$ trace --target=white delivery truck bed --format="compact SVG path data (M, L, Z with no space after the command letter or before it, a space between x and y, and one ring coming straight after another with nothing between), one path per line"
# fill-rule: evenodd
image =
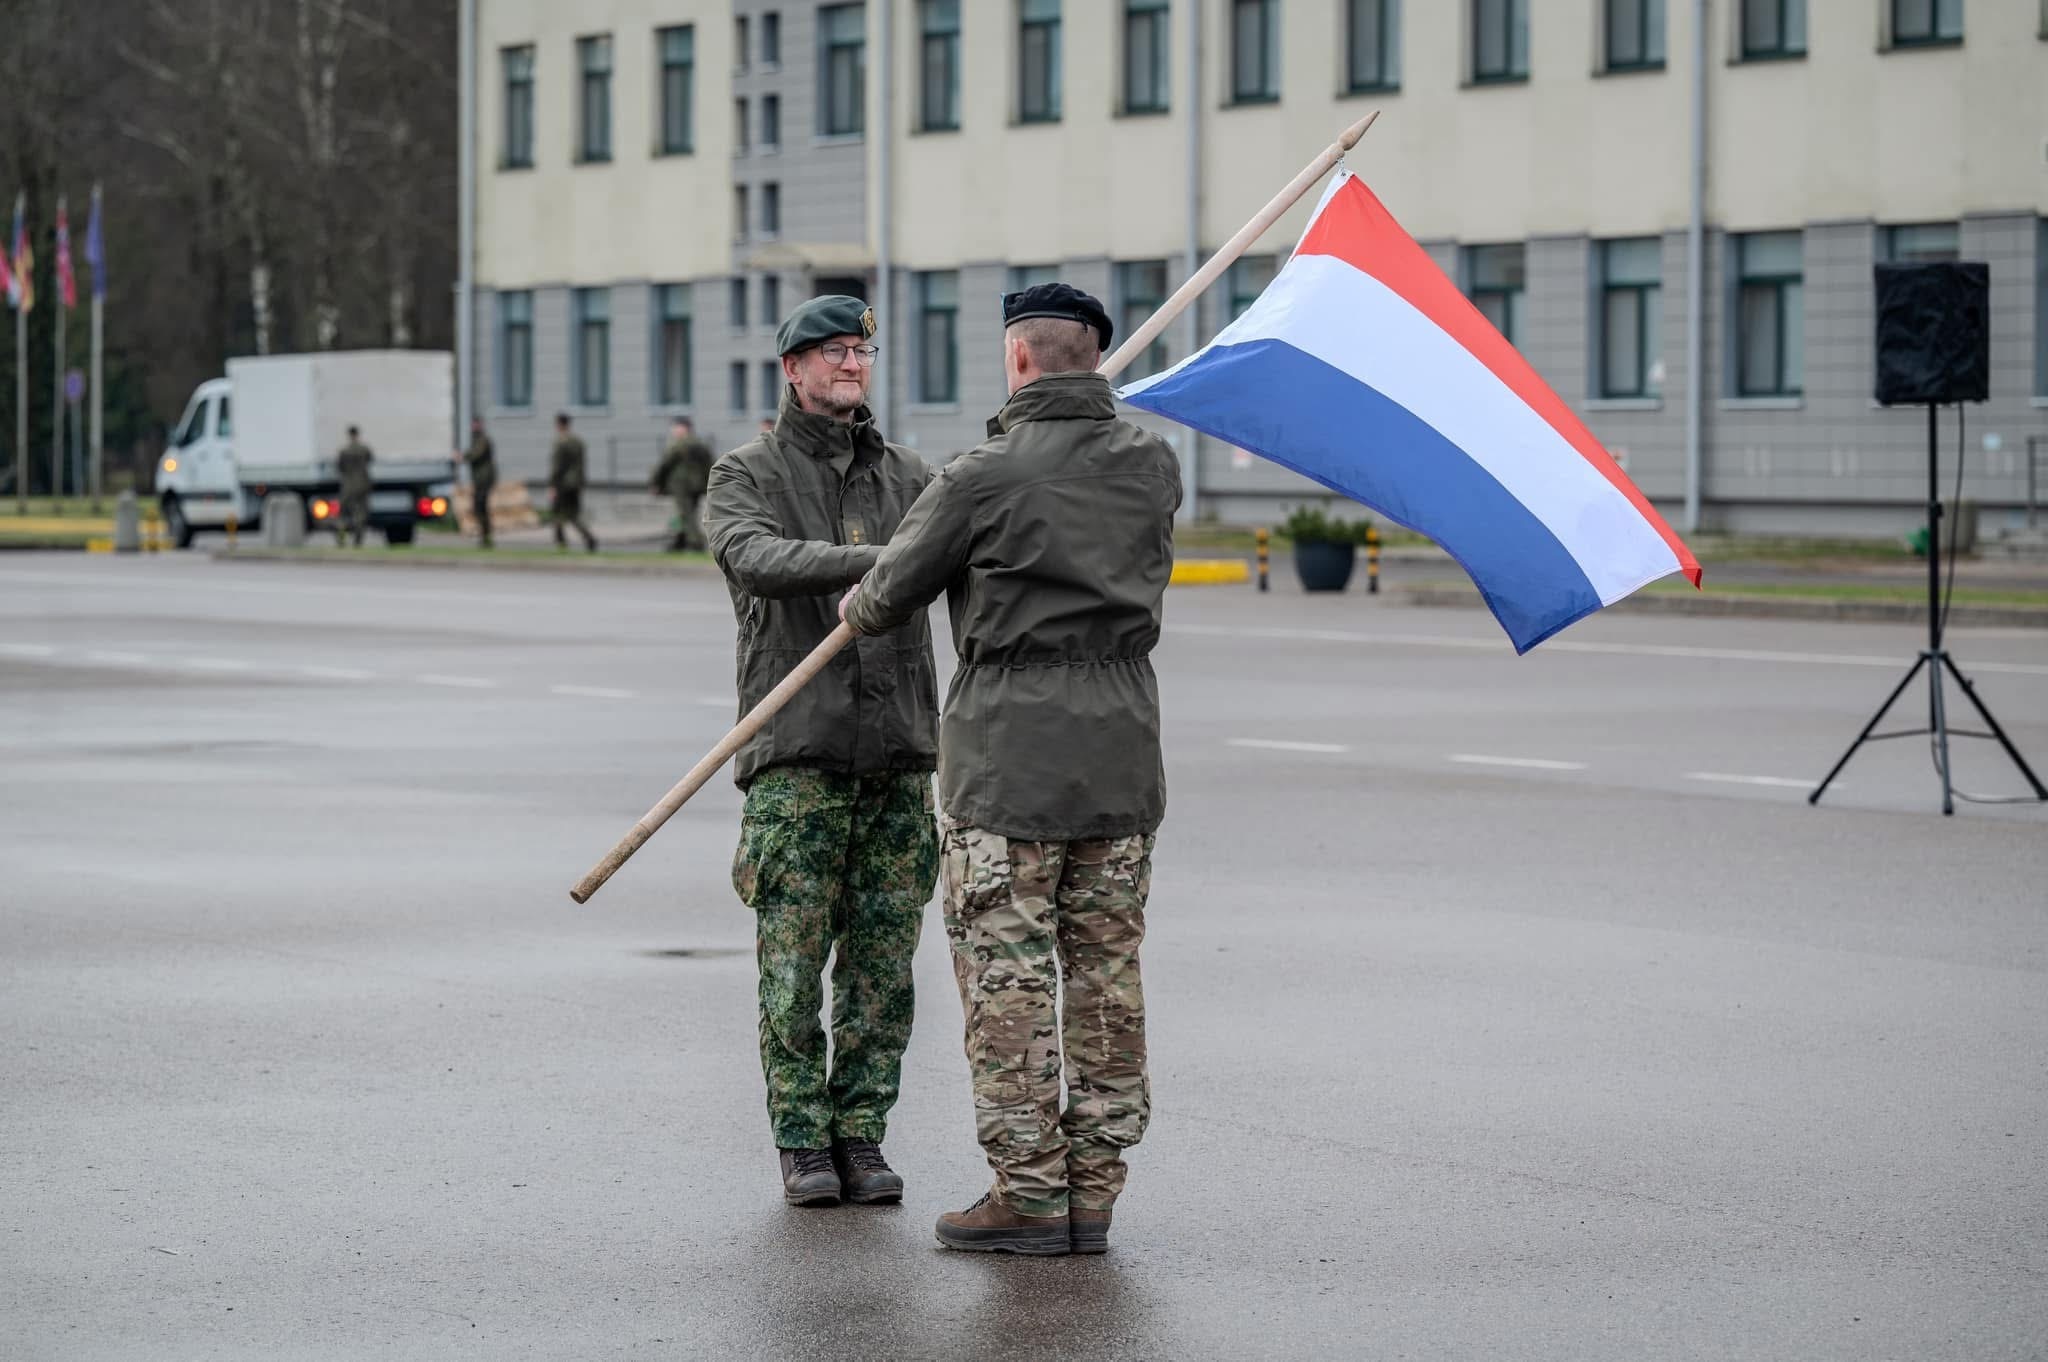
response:
M332 456L346 443L348 426L360 427L362 441L376 453L373 475L378 481L447 472L454 423L451 356L445 352L386 350L338 352L232 359L227 366L233 394L234 447L242 483L286 484L333 477ZM400 466L432 462L434 469L416 470Z

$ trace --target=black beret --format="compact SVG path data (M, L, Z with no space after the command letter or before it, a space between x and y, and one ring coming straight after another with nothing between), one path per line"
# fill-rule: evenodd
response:
M786 355L849 334L871 340L877 330L874 310L864 300L846 295L825 295L812 298L798 305L781 324L776 339L778 355Z
M1033 286L1022 291L1005 294L1003 300L1004 327L1029 318L1055 318L1080 322L1092 326L1100 337L1100 349L1108 351L1114 330L1110 317L1096 298L1065 283L1055 282Z

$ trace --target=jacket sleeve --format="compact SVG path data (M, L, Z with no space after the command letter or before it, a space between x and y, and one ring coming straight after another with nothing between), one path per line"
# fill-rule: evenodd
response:
M881 550L872 545L840 545L822 541L785 538L751 474L740 461L728 459L713 467L704 512L713 558L727 578L748 594L768 599L823 595L836 592L860 580L872 567Z
M944 593L966 565L971 541L971 497L959 478L941 472L928 483L881 553L879 562L861 583L861 589L847 608L846 621L859 634L879 634L897 628Z

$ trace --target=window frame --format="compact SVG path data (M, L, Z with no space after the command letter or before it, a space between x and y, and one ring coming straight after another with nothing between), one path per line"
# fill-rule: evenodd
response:
M1882 263L1905 264L1953 262L1961 259L1960 221L1948 220L1890 224L1882 225L1879 230L1878 258ZM1945 251L1929 253L1923 248L1906 257L1900 255L1900 244L1909 234L1926 232L1931 230L1947 232L1951 241Z
M740 158L750 155L752 150L750 130L751 108L750 100L745 96L735 96L733 104L733 157Z
M1054 0L1052 17L1031 17L1030 6L1043 0L1018 0L1015 12L1017 33L1015 122L1020 125L1060 123L1063 115L1063 72L1062 68L1063 6L1060 0ZM1034 35L1043 41L1043 89L1033 92L1029 78L1030 46ZM1029 98L1035 92L1043 98L1036 108Z
M1135 334L1139 328L1171 295L1170 261L1163 257L1116 262L1113 271L1113 293L1118 334L1128 337ZM1169 327L1153 340L1144 353L1132 362L1131 370L1149 375L1162 372L1171 365ZM1155 269L1158 281L1156 295L1149 286L1143 291L1133 289L1132 283L1138 271Z
M1463 293L1484 316L1486 309L1483 299L1498 298L1505 301L1502 309L1505 326L1495 324L1491 315L1487 316L1488 325L1494 325L1506 340L1519 351L1521 347L1520 334L1523 325L1527 290L1527 250L1525 241L1471 243L1461 247L1461 266L1465 280ZM1479 283L1477 278L1479 263L1491 252L1516 252L1519 263L1520 282L1512 284Z
M760 99L760 133L757 146L762 154L772 154L780 151L782 143L781 97L779 93L764 93Z
M961 130L961 71L962 33L961 0L919 0L919 40L917 64L917 131L921 133L953 132ZM931 78L935 55L944 69L943 83L935 88ZM944 14L950 4L950 20L934 18Z
M1147 115L1166 114L1171 112L1172 20L1171 0L1124 0L1121 25L1120 112L1124 115ZM1145 73L1150 87L1144 99L1137 98L1137 34L1141 28L1149 30L1151 69Z
M1599 281L1596 315L1598 324L1594 391L1599 399L1620 400L1661 398L1662 390L1653 377L1657 354L1661 349L1656 331L1661 324L1663 239L1658 236L1605 239L1597 242ZM1614 341L1609 321L1609 302L1620 294L1630 294L1635 316L1636 353L1634 386L1623 388L1610 383ZM1616 282L1611 258L1615 248L1643 242L1654 243L1659 266L1654 278L1647 282L1638 279Z
M573 406L592 409L608 408L611 400L611 288L599 286L572 289L572 346ZM598 340L600 382L598 391L593 395L591 382L592 352L590 348L594 336ZM593 313L591 303L602 299L601 317Z
M761 360L757 376L763 381L760 395L762 408L773 413L779 408L780 398L785 381L782 374L780 359Z
M1792 353L1791 342L1797 341L1803 349L1803 334L1794 338L1789 331L1786 302L1788 288L1797 287L1801 295L1800 316L1804 319L1803 290L1803 231L1746 232L1735 236L1734 285L1731 333L1733 348L1731 363L1734 395L1739 399L1803 398L1803 352L1800 367L1801 381L1797 387L1787 385L1788 357ZM1744 343L1747 333L1746 300L1752 288L1772 292L1775 326L1776 365L1772 388L1750 388ZM1798 240L1801 252L1800 268L1796 273L1751 271L1747 262L1748 246L1758 237L1790 236Z
M749 324L749 313L746 280L742 274L729 277L727 294L728 329L735 333L745 332Z
M659 95L657 156L694 155L696 123L694 109L696 91L694 23L660 27L656 31L657 87ZM680 39L684 50L679 57L671 47L674 39Z
M1887 50L1941 49L1961 46L1964 41L1964 0L1926 0L1928 11L1928 28L1926 33L1903 35L1901 24L1901 10L1913 0L1887 0ZM1954 28L1953 34L1942 32L1943 10L1952 6Z
M764 239L778 239L782 232L781 182L777 181L765 181L760 185L759 222L759 236Z
M1282 263L1278 256L1270 254L1240 256L1226 271L1226 325L1237 320L1251 307L1276 278ZM1254 289L1247 290L1249 267L1263 265L1266 271L1265 282Z
M950 406L959 404L959 272L955 270L919 271L916 276L917 314L917 351L915 371L915 403L926 406ZM934 358L943 364L940 384L932 385ZM932 327L936 321L943 329L943 340L935 344ZM951 296L935 300L934 294L938 285L944 285Z
M760 13L759 42L760 62L762 69L769 71L779 70L781 65L781 11L769 10Z
M1398 91L1400 87L1398 55L1400 0L1346 0L1344 42L1345 94L1385 93ZM1375 78L1360 80L1357 62L1357 34L1361 18L1361 8L1368 5L1376 7L1378 35L1379 73Z
M615 47L611 33L580 36L576 39L577 61L577 164L608 164L614 159L613 79L615 68ZM600 67L592 59L600 53L603 61Z
M1602 0L1602 73L1613 74L1662 71L1666 69L1668 54L1668 27L1652 24L1653 13L1668 21L1668 0ZM1639 55L1628 59L1616 59L1614 13L1625 6L1636 9ZM1657 39L1653 56L1651 36L1654 27Z
M694 400L694 311L690 285L686 283L653 284L650 311L652 319L651 347L653 370L652 390L658 406L666 408L690 407ZM675 357L679 362L678 384L671 387L671 339L676 340Z
M750 239L751 223L751 207L750 186L743 184L736 184L733 191L734 242L743 243Z
M532 290L499 291L495 298L498 339L497 369L498 405L502 408L516 410L530 409L533 404L533 312L534 296ZM510 342L516 334L522 343L516 352Z
M1281 44L1279 0L1229 0L1229 107L1278 103L1281 96ZM1255 6L1260 17L1257 27L1259 45L1257 89L1245 84L1246 62L1243 41L1246 32L1240 17Z
M1764 0L1776 7L1776 40L1768 45L1753 39L1750 6L1755 0L1737 0L1738 53L1740 62L1788 60L1802 60L1808 55L1808 13L1805 0ZM1799 34L1796 47L1789 34L1789 15L1797 8Z
M825 138L859 138L865 136L866 74L866 8L864 0L851 0L847 3L825 5L818 8L818 133ZM858 14L858 37L835 37L833 31L838 15ZM838 79L844 74L838 68L839 55L850 52L851 98L839 99ZM850 116L843 124L838 118L842 113Z
M1470 28L1470 85L1510 85L1526 83L1530 77L1529 9L1527 0L1470 0L1467 11ZM1482 8L1489 3L1499 3L1504 32L1500 34L1504 66L1491 70L1482 65L1482 31L1485 26ZM1517 66L1516 39L1520 39L1520 62Z
M728 399L730 412L736 415L743 415L749 410L747 363L742 360L731 360L728 365Z
M499 169L504 170L533 169L535 164L535 98L537 53L533 43L501 47L500 60L503 103L500 131L501 140ZM513 63L523 57L524 71L514 74Z

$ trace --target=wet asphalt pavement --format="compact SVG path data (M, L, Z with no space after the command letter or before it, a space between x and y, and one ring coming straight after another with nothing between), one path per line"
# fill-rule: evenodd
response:
M751 1357L2037 1358L2048 1355L2048 810L1975 804L1940 819L1925 745L1909 738L1865 751L1817 811L1801 785L1825 771L1912 658L1915 628L1637 617L1591 620L1518 660L1485 615L1237 589L1175 590L1162 652L1171 788L1145 952L1156 1106L1106 1258L1022 1262L943 1253L930 1221L981 1192L955 998L934 909L917 960L921 1010L887 1150L910 1184L904 1207L798 1211L780 1205L755 1053L751 923L728 886L738 798L717 781L584 909L565 891L731 722L731 620L718 582L15 555L0 559L0 932L0 1355L17 1359ZM2048 633L1957 630L1956 653L2038 770L2048 771ZM1964 790L1999 797L2023 788L1993 747L1973 741L1956 758Z

